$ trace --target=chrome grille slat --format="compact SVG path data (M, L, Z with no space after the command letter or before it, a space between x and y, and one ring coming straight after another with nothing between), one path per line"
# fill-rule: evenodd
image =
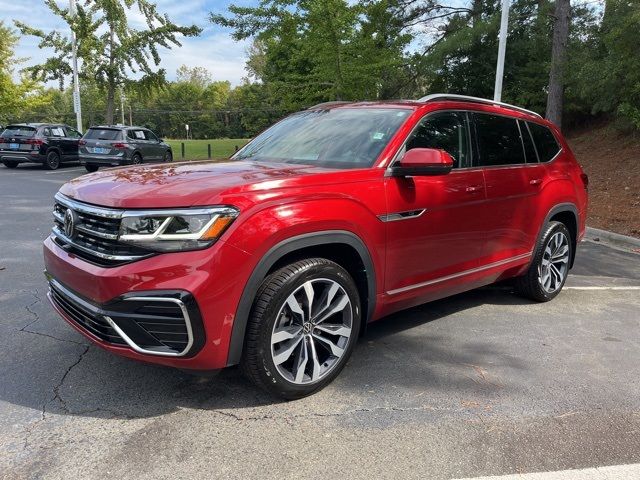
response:
M76 201L58 193L55 197L56 202L53 209L54 225L52 233L59 245L91 263L108 267L138 260L153 255L153 253L138 247L118 242L118 238L121 218L124 212L123 210L93 206ZM71 209L75 212L77 221L75 228L76 234L71 238L64 233L64 219L67 209Z

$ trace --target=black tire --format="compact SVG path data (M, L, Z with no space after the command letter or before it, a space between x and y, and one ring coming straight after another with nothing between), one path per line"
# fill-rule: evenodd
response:
M85 164L85 168L87 172L91 173L96 172L99 168L99 166L94 164Z
M515 284L516 292L521 295L530 299L540 302L546 302L551 300L559 294L563 287L568 275L569 266L573 253L573 244L571 234L565 225L561 222L553 221L546 226L537 245L529 268L525 274L515 279ZM543 258L545 254L545 250L552 239L558 233L566 237L568 245L568 261L564 275L558 287L554 291L550 292L543 288L540 272L543 264Z
M132 160L132 164L134 165L138 165L143 163L143 160L141 155L137 153L133 155Z
M164 156L164 162L172 162L173 160L172 152L169 150L168 149Z
M50 151L47 155L44 165L45 168L49 170L55 170L59 168L60 164L60 155L55 151Z
M278 270L265 279L257 293L247 326L241 368L244 374L256 385L276 396L290 400L304 397L320 390L330 383L340 372L347 362L357 341L361 320L361 306L357 287L348 272L339 265L329 260L321 258L310 258L293 263ZM312 383L298 384L288 380L279 372L272 357L271 348L271 337L278 314L289 296L306 282L315 279L326 279L338 283L349 298L352 317L351 332L342 355L325 375Z
M3 163L5 166L6 167L10 169L14 169L18 167L19 162L15 161L4 161Z

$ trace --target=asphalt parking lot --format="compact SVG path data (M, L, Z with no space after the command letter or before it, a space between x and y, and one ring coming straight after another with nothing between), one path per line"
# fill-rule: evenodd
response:
M232 369L215 376L201 377L118 358L90 345L62 321L47 303L40 244L50 230L52 197L63 182L84 172L76 166L50 172L34 167L0 170L0 479L38 478L456 478L598 467L640 463L640 255L584 241L565 291L551 303L535 304L515 296L507 285L478 290L397 314L372 325L344 371L332 385L310 398L288 403L277 402L253 387Z

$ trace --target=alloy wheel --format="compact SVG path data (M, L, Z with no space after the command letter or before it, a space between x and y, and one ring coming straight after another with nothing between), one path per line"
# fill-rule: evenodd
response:
M345 352L350 341L353 328L353 314L351 300L343 287L335 281L321 278L307 281L290 294L280 308L271 335L271 355L275 366L284 379L295 384L309 384L318 382L331 372L338 364Z
M553 293L562 287L568 272L570 248L567 236L562 232L557 232L550 237L545 247L542 258L541 263L538 268L538 277L541 287L548 293Z

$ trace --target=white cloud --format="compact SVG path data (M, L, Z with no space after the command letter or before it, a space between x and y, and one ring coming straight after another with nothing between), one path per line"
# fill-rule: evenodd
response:
M208 12L224 13L230 1L184 0L156 0L159 12L167 14L172 21L184 25L195 24L203 28L203 34L196 38L181 38L182 47L175 47L170 50L162 48L160 52L162 61L159 67L164 68L169 79L175 78L176 69L182 65L205 67L210 70L215 80L228 80L234 85L239 84L246 75L245 69L247 41L237 42L232 39L229 31L223 30L208 22ZM33 27L47 31L56 29L62 32L66 31L66 24L54 16L40 0L25 0L19 3L14 0L0 0L0 7L5 24L12 25L13 20L19 20ZM21 37L16 49L16 56L29 58L23 67L40 63L53 53L38 48L38 41L33 37ZM131 25L138 28L145 27L142 15L135 6L130 15ZM248 5L257 3L257 0L241 0L233 3ZM67 7L67 0L56 0L60 6Z

